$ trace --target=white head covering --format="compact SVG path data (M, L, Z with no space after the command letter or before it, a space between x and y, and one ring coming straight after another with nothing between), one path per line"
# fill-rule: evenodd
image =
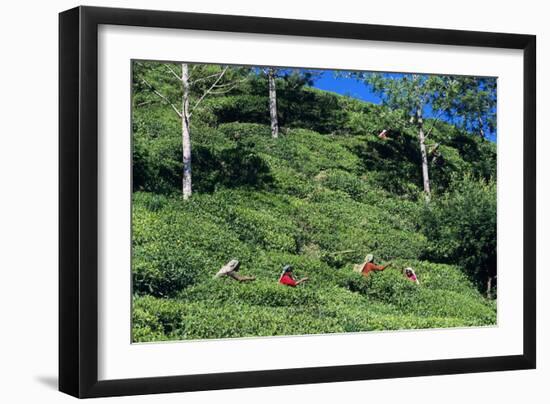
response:
M293 270L293 269L292 265L285 265L283 268L283 269L279 278L279 282L281 279L285 274L286 273Z
M235 271L238 271L239 265L240 264L238 260L234 259L233 259L226 264L216 273L215 277L220 277L228 274Z

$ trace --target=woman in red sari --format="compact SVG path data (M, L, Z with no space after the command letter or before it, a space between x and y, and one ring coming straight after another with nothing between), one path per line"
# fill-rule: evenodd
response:
M298 280L295 279L292 272L293 268L293 267L289 265L285 265L279 279L279 283L287 286L294 287L308 280L307 276L303 278L302 279Z

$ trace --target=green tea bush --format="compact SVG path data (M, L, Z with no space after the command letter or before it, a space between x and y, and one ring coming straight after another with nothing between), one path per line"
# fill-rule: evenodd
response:
M487 322L495 321L494 313L490 306L488 306L480 295L470 296L447 289L427 289L422 282L419 286L407 279L398 271L388 269L382 272L372 274L367 278L366 295L371 298L393 305L399 308L401 312L421 316L446 317L462 317L476 319ZM471 287L466 280L461 289L463 290Z
M344 192L352 198L352 199L360 201L367 195L369 189L367 183L355 175L343 170L330 170L319 173L315 178L320 180L324 186L332 190L339 190Z
M132 311L132 342L149 342L162 341L166 339L166 334L164 329L159 322L157 310L153 310L147 311L140 307L138 307L134 304Z
M278 92L278 107L280 111L281 122L284 126L307 129L322 133L330 134L339 132L345 122L346 116L345 110L342 107L342 102L346 98L337 94L306 87L297 92L295 86L283 86Z
M134 191L143 190L163 194L169 194L177 192L181 186L181 163L182 159L181 142L181 138L169 137L164 137L157 139L149 139L135 135L133 145L133 173L132 183Z
M332 318L316 317L311 315L309 311L299 306L279 307L252 306L238 301L226 302L209 302L205 301L191 302L174 299L161 299L149 297L139 297L134 299L134 313L133 338L135 342L143 342L155 340L218 338L239 337L307 334L325 332L344 332L343 327ZM152 323L146 313L157 313L161 320ZM161 337L157 330L162 328L164 330ZM145 334L150 328L153 332L149 335Z
M144 296L142 297L134 297L132 301L134 340L139 341L139 338L143 338L145 333L150 332L160 340L159 334L165 335L169 334L180 327L183 319L179 307L172 300L155 298L151 296Z
M279 192L294 196L303 198L308 196L315 190L316 186L309 180L308 176L291 167L285 160L275 157L267 155L263 155L266 160L274 179L274 186Z
M473 286L472 282L460 267L452 265L438 264L426 261L413 261L396 260L395 263L399 268L403 268L409 266L414 268L417 275L421 281L423 288L445 290L458 293L475 298L481 297L478 292Z
M321 135L319 133L303 129L292 129L281 139L276 148L272 149L271 154L287 161L295 169L307 175L317 175L320 171L330 169L341 169L353 171L358 168L358 160L356 156L345 148L339 145L331 136Z
M331 252L353 250L352 254L342 258L347 259L361 260L369 251L382 259L388 259L396 257L404 257L414 259L419 258L425 246L426 239L422 234L408 230L408 222L402 227L402 221L396 216L391 215L381 209L371 206L366 206L330 191L332 195L331 199L315 200L315 202L303 207L302 214L310 235L324 251Z
M368 104L364 103L352 98L342 99L342 106L346 113L346 119L341 127L341 131L346 134L356 136L364 135L375 136L385 129L391 128L394 135L406 129L402 122L407 120L402 111L393 111L387 107L382 105Z
M269 123L269 117L266 113L268 106L267 94L263 96L251 95L234 95L223 97L216 97L210 98L205 101L205 106L216 119L217 123L236 122L243 122L260 123L265 124Z
M228 218L230 227L239 235L240 239L260 246L268 250L276 250L292 252L296 252L297 248L295 237L296 230L293 223L287 218L268 212L260 210L245 208L237 208L232 212L233 214Z
M186 204L180 200L173 200L162 209L152 212L141 204L152 199L137 193L133 205L133 248L132 263L134 291L138 293L146 293L158 296L169 296L192 284L208 271L218 270L228 257L238 256L246 256L250 248L224 225L215 223L208 215L196 215L197 210L196 201L192 204Z
M320 302L316 290L302 286L294 288L291 288L277 283L277 276L272 279L260 279L252 283L238 283L229 278L223 278L213 279L192 287L186 290L179 296L181 299L193 301L207 301L213 304L232 304L237 301L244 304L271 307L316 305Z
M269 138L271 135L271 130L269 126L255 123L230 122L228 123L220 124L217 129L227 137L227 138L235 141L245 139L252 137Z

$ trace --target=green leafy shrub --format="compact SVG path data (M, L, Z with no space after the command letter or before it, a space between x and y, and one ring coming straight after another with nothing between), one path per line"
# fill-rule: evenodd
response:
M231 123L225 123L218 126L218 130L222 133L229 139L236 141L237 140L245 139L252 137L260 137L269 138L271 135L271 130L269 126L255 123L229 122Z
M262 279L255 281L255 283L239 283L227 278L215 279L207 281L186 290L180 296L181 299L192 301L206 301L213 304L233 304L237 302L244 304L272 307L294 306L305 305L314 305L319 303L319 299L317 295L317 291L312 288L301 287L291 288L277 283L277 276L268 280Z
M475 281L480 289L484 287L488 277L494 277L496 273L496 185L494 181L477 180L468 175L463 178L454 180L451 190L432 204L426 206L422 216L423 230L430 242L426 249L425 257L431 260L450 263L456 263L466 269L471 279Z
M154 212L148 210L154 197L137 193L133 201L133 247L132 266L134 291L138 293L146 293L158 296L169 296L194 283L207 268L220 268L226 258L237 254L246 255L247 246L239 241L238 237L230 231L222 223L217 224L206 215L196 215L197 205L187 204L180 200L173 200L161 209Z
M206 100L206 104L209 111L215 116L218 123L235 122L245 122L269 124L269 117L266 113L268 106L267 94L262 96L256 95L234 95L223 97L217 97Z

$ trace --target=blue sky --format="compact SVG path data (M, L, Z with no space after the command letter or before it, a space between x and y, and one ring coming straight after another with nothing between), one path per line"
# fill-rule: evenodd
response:
M323 71L318 79L314 82L313 87L328 91L329 91L359 99L377 104L381 103L381 98L375 94L364 84L354 79L348 78L335 78L333 72L334 71Z
M369 102L380 104L382 100L379 96L372 92L368 86L352 78L335 77L333 70L325 70L320 72L313 84L313 87L324 90L329 91L359 99ZM433 117L431 108L427 106L424 112L426 117ZM488 139L496 143L496 133L487 134ZM440 119L451 121L444 117L443 117Z

